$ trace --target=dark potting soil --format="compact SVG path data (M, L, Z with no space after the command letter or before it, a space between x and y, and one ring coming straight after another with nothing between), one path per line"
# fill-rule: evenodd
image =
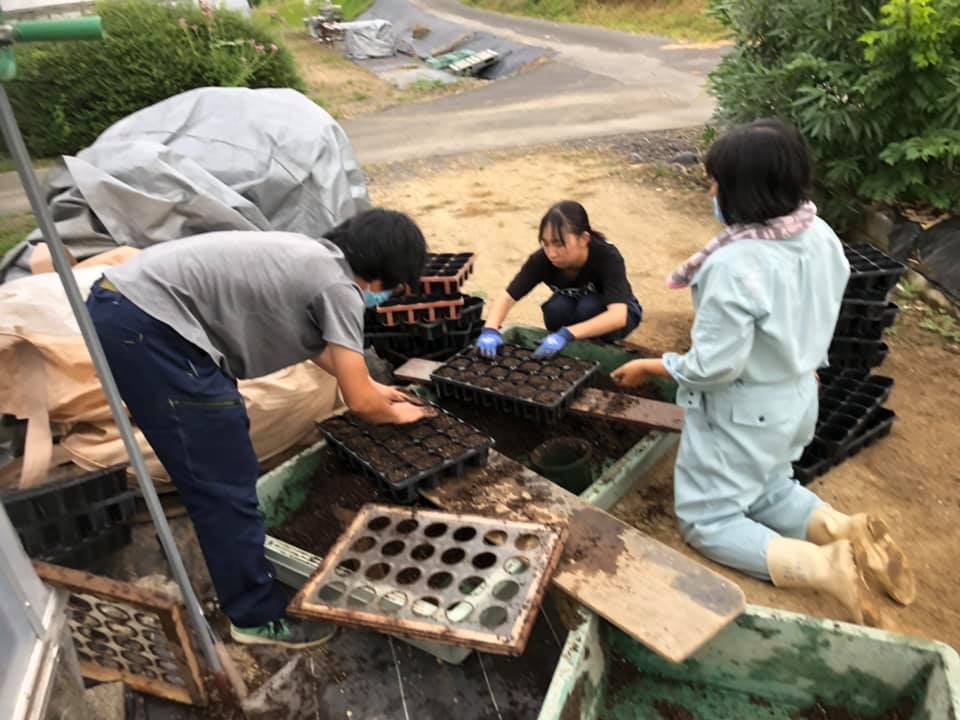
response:
M791 720L908 720L912 717L916 702L914 697L905 694L893 707L878 715L869 715L853 712L847 708L827 705L818 700L811 707L800 710L791 715ZM633 663L616 654L611 654L608 663L606 701L608 705L615 704L622 695L627 692L644 676ZM662 720L694 720L697 716L686 708L662 698L654 701L653 705ZM760 707L769 707L770 703L765 699L750 695L749 700L750 704ZM664 685L693 685L674 679L660 678L657 682Z
M329 447L321 451L322 458L318 473L310 480L304 504L283 523L268 530L268 534L320 556L324 556L349 525L358 510L367 503L394 504L389 495L378 487L373 480L350 470L338 459Z
M595 465L619 459L645 435L646 431L627 427L621 424L612 423L597 419L586 419L568 415L553 425L546 426L512 415L503 414L449 398L440 401L442 407L496 440L495 450L517 461L524 462L528 460L530 452L545 441L562 436L571 436L587 439L593 448Z
M848 708L826 705L818 700L814 705L791 715L791 720L909 720L913 717L916 703L915 697L904 696L890 709L879 715L867 715L851 712Z

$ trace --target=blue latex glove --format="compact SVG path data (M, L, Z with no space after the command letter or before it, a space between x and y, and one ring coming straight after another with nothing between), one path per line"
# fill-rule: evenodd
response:
M550 358L563 350L567 344L575 339L573 335L568 329L564 327L554 333L548 335L533 354L533 359L545 359Z
M504 343L503 337L497 329L489 328L484 328L476 343L476 347L481 356L491 359L496 357L498 348Z

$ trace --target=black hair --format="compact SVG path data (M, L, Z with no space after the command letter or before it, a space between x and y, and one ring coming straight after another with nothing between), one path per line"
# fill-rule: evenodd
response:
M540 221L538 239L542 244L545 230L549 227L553 229L555 237L559 239L561 243L565 244L564 232L571 233L578 236L585 232L589 234L591 241L606 242L605 235L591 228L588 215L585 209L580 203L570 200L566 200L557 203L550 207Z
M385 289L391 289L403 284L414 284L418 282L426 263L427 247L423 234L415 222L404 213L376 208L361 213L343 222L322 236L340 248L354 273L365 281L381 280Z
M712 144L705 158L706 171L718 186L718 203L726 223L764 223L771 219L792 213L810 196L812 181L812 163L808 147L802 135L792 125L777 119L765 118L732 128Z

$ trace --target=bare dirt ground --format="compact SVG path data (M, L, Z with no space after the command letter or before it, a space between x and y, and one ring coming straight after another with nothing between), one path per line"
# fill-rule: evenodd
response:
M552 202L567 197L583 201L596 228L605 232L624 254L633 286L645 309L645 320L630 339L656 351L687 347L692 308L687 292L666 290L662 279L674 266L709 239L715 228L704 193L691 182L681 182L664 166L640 167L627 165L619 155L588 148L490 154L370 169L372 195L378 203L409 212L420 222L435 250L470 250L480 253L477 272L467 289L492 296L501 291L527 255L536 248L536 229L540 216ZM885 603L890 619L906 634L935 639L960 648L960 581L955 570L960 541L960 417L960 356L938 336L917 328L919 312L906 312L889 339L891 355L879 372L897 380L890 405L900 416L891 435L818 480L810 487L840 510L878 512L890 521L913 563L919 582L918 601L908 609ZM670 546L700 558L682 543L672 510L672 460L669 456L651 474L647 485L622 501L613 513ZM829 598L813 593L781 590L702 560L744 587L749 602L843 620L843 610ZM509 320L540 325L539 303L547 297L542 288L520 303Z

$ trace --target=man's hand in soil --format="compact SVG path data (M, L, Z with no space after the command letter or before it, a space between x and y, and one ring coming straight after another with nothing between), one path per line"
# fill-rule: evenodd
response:
M418 405L407 401L405 402L395 402L390 407L392 417L390 422L394 424L410 424L422 419L436 415L436 411L432 407L425 405Z
M628 362L613 371L611 375L616 384L625 387L637 387L648 381L655 376L665 377L669 376L660 359L639 359Z
M376 389L387 402L392 404L397 403L412 403L416 404L416 399L412 397L401 389L394 386L385 385L372 380Z

